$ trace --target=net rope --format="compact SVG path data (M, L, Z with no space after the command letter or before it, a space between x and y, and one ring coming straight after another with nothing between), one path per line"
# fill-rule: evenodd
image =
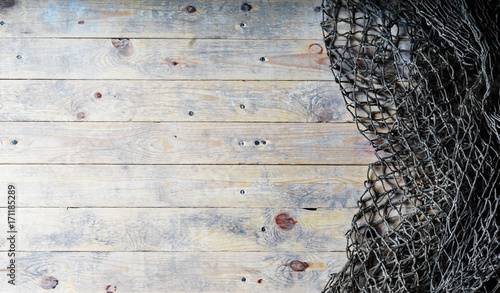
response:
M367 138L374 149L377 161L369 165L365 192L358 201L358 210L347 233L347 262L340 272L332 275L324 291L329 293L384 292L500 292L500 105L499 2L483 0L473 2L461 0L423 1L404 1L323 0L323 26L325 42L335 80L339 85L347 106L361 134Z

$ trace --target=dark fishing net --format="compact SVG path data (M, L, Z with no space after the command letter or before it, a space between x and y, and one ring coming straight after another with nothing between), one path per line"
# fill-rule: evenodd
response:
M323 25L326 44L336 82L340 85L346 104L360 131L374 147L377 161L369 166L366 190L358 202L359 209L348 232L347 263L340 273L333 275L323 292L500 292L500 171L499 28L498 23L500 4L496 1L467 2L462 0L424 1L404 1L325 0Z

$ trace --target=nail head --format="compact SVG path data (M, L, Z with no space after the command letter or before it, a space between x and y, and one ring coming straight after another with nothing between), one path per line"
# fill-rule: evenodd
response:
M194 114L194 112L193 111L189 111L188 115L189 113L189 116L193 116Z
M12 140L12 145L17 145L18 143L18 141L16 140Z
M6 23L4 21L0 21L0 25L4 25Z
M241 190L240 193L241 194L245 194L245 190Z
M244 144L243 140L242 142L241 140L238 144L240 145L238 146L243 146Z
M266 228L264 227L262 227L261 231L264 232L266 231Z
M246 108L245 105L241 104L240 107L241 109L245 109Z
M22 56L21 55L17 55L16 59L17 58L18 59L22 59Z

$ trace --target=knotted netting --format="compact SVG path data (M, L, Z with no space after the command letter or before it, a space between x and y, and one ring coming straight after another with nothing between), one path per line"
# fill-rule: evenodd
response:
M365 191L358 203L359 209L347 234L347 263L339 273L333 275L323 292L500 292L500 90L499 21L500 5L498 1L431 0L399 1L324 0L322 26L333 73L358 128L374 147L377 161L369 165Z

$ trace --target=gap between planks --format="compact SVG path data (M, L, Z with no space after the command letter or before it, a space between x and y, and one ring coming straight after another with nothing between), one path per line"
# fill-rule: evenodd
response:
M18 258L18 281L15 287L6 282L0 282L0 291L5 293L14 292L54 292L113 292L116 287L116 292L318 292L322 290L331 274L340 271L346 260L346 252L323 252L315 253L293 252L208 252L201 253L135 252L20 252ZM0 253L1 263L9 263L5 253Z

